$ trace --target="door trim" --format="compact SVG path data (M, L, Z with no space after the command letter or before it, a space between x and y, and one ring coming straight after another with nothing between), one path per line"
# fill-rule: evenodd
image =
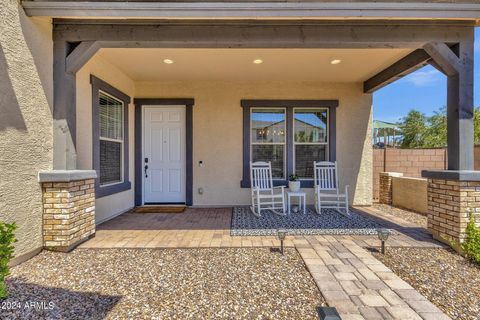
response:
M186 165L185 202L186 206L191 206L193 197L193 140L193 114L194 98L134 98L135 112L135 205L138 206L143 205L143 173L142 169L143 141L143 127L142 106L161 106L165 105L178 106L185 106L186 109L185 116L186 159L185 164Z

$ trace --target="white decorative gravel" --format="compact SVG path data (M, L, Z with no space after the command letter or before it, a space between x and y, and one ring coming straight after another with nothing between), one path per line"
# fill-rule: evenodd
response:
M78 249L68 254L45 251L32 259L14 268L7 281L10 294L9 298L0 302L4 308L0 310L1 319L171 319L318 319L316 308L325 302L297 251L293 248L287 248L285 257L266 248L225 248L207 249Z

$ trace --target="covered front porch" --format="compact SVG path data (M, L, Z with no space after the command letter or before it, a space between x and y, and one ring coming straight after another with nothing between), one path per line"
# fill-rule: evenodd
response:
M433 193L451 180L467 184L479 178L473 169L472 93L473 23L458 21L443 22L423 21L416 24L399 21L382 21L382 25L361 21L339 24L329 21L312 21L305 25L293 21L248 23L244 21L172 23L164 21L133 22L123 21L78 21L58 19L54 21L55 56L54 171L39 174L46 193L70 191L73 210L80 208L81 213L71 212L69 218L82 215L88 227L80 226L67 237L51 227L46 233L45 246L69 249L93 234L92 225L102 223L139 205L179 203L194 207L246 206L250 201L249 161L272 161L275 185L283 185L290 174L300 172L302 187L307 192L307 203L312 203L312 161L337 161L340 186L350 185L350 205L370 205L372 200L371 93L428 63L432 64L448 77L448 125L449 171L426 173L431 179ZM432 225L431 230L438 239L448 235L461 242L464 233L455 224L448 228ZM436 197L432 196L432 215L442 215L441 205L435 205ZM55 219L52 209L45 207L47 226ZM462 211L452 214L462 216L460 226L464 225L468 215ZM89 198L88 208L75 203ZM77 188L86 194L77 199ZM78 180L86 181L85 186L78 186ZM315 115L316 122L305 121Z

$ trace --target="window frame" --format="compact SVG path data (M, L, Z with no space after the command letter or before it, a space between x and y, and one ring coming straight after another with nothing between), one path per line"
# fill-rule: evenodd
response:
M293 144L291 152L293 153L293 172L296 172L296 145L326 145L326 153L327 157L324 161L330 161L330 108L326 107L293 107L293 115L291 120L292 122ZM295 141L295 113L297 109L306 110L310 109L313 110L326 110L327 114L326 133L326 142L317 142L303 143L299 143ZM312 178L303 178L299 177L299 181L309 181L314 179Z
M310 108L316 109L319 108L324 108L328 109L328 157L329 161L335 161L336 157L336 109L339 104L338 100L250 100L244 99L240 101L243 109L243 164L242 179L240 183L241 188L251 188L250 173L251 145L251 108L286 108L286 128L287 132L286 139L286 170L285 178L294 172L294 152L292 152L294 145L294 133L293 129L294 121L294 108L299 108L303 109ZM301 179L301 188L313 188L313 179ZM287 185L289 179L273 179L274 186Z
M95 188L96 198L99 198L125 191L131 189L131 183L129 180L129 157L128 153L129 147L128 120L128 112L130 101L130 97L101 79L91 75L90 80L92 88L92 163L93 169L97 171L98 178L95 181ZM100 137L100 120L99 103L100 93L101 93L121 102L123 106L123 142L122 140L121 174L122 180L118 182L100 184L100 140L120 142L116 139L104 138Z
M286 176L287 170L287 138L286 134L283 143L277 142L265 143L253 142L253 137L250 132L250 161L252 161L253 151L253 145L284 145L283 160L283 172L284 176L280 180L282 179L286 179L287 175ZM287 132L287 124L288 120L287 115L287 108L283 107L265 107L261 108L256 107L249 108L250 112L250 117L249 115L250 123L250 131L252 127L253 118L252 120L252 115L255 109L263 110L267 109L278 110L283 110L284 112L283 114L285 118L285 132ZM279 180L277 177L273 179Z

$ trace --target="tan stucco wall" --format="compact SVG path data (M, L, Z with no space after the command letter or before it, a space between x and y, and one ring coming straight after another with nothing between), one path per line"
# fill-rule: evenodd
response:
M427 179L407 177L392 177L392 206L399 207L412 210L418 212L426 214L428 210L427 183Z
M193 117L193 205L198 206L214 206L248 204L250 200L250 189L240 189L240 183L242 176L242 109L240 105L240 99L339 99L339 106L337 110L337 158L339 166L341 185L350 184L351 199L356 206L370 204L372 200L372 149L370 145L371 137L371 95L363 93L362 84L291 82L244 82L214 81L210 82L164 82L160 83L142 82L135 82L135 97L154 98L166 97L171 98L195 98ZM312 189L307 189L309 203L313 202ZM203 196L198 193L199 187L204 189ZM197 165L201 159L204 163L203 168Z
M53 65L51 27L51 19L27 18L15 0L0 0L0 196L0 221L16 222L18 226L16 233L18 241L15 245L15 257L26 254L42 246L42 197L40 185L37 179L38 171L52 169L52 123L51 110L53 103Z
M77 165L79 169L92 169L92 90L90 82L90 76L91 74L105 81L117 89L133 98L134 94L134 83L124 74L117 68L98 56L94 56L76 75L77 88L76 92L77 106ZM130 165L129 170L129 179L132 184L132 189L112 195L96 199L96 221L97 223L107 220L112 217L126 211L134 206L134 154L133 150L134 142L134 106L129 104L129 140L130 148L129 161Z

